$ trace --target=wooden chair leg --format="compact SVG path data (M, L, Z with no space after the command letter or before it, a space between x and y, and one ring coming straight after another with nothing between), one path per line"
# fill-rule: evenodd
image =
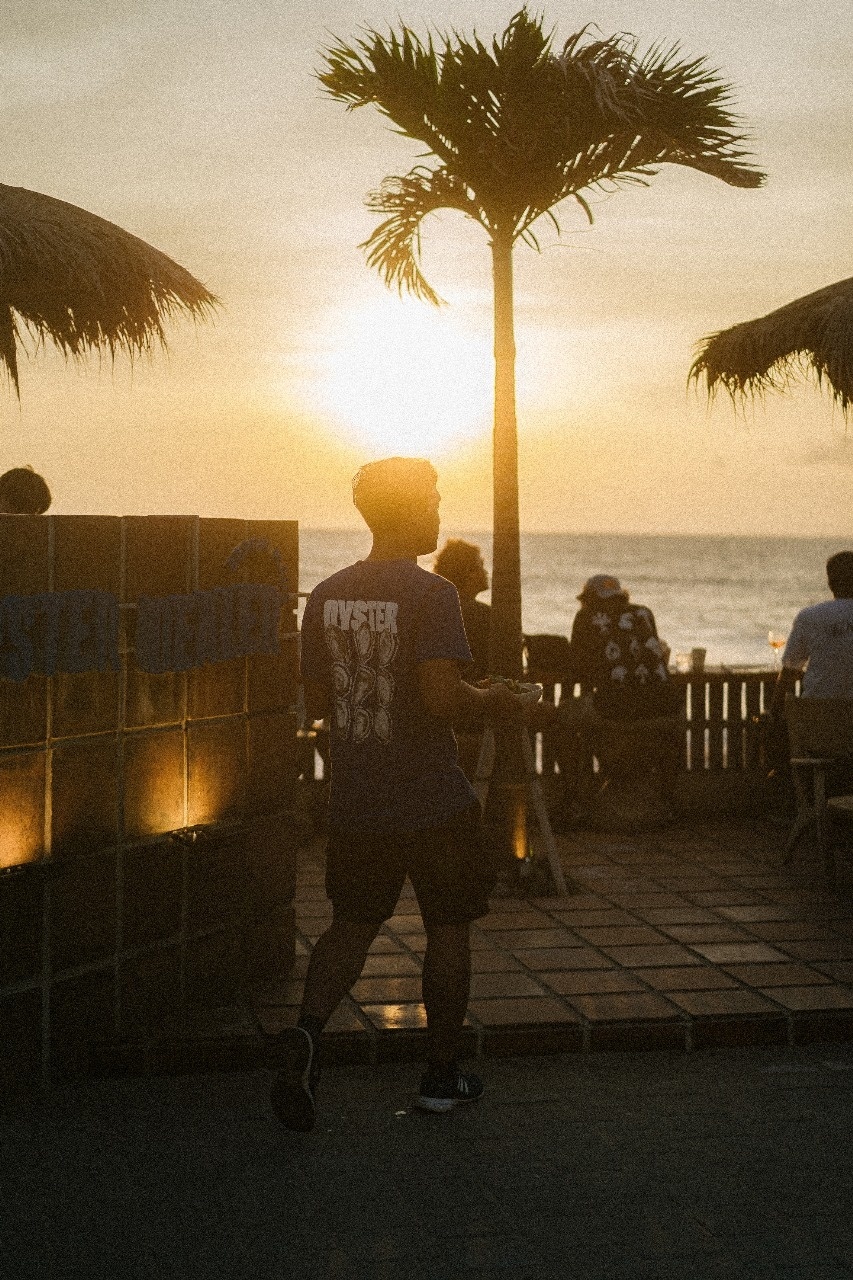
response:
M781 866L788 867L792 861L796 847L802 837L815 822L815 814L810 806L798 813L795 819L794 824L788 837L781 862Z
M815 815L818 851L823 860L828 881L834 884L836 873L834 848L829 828L829 821L826 803L826 771L824 766L818 765L814 770L814 793Z

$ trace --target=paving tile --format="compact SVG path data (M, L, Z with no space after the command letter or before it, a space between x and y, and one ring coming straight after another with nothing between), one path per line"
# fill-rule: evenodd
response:
M715 924L684 924L668 926L663 929L664 933L678 941L691 945L699 943L752 942L751 936L742 930L729 925L717 923Z
M595 946L612 946L657 945L665 943L666 939L657 931L648 926L636 925L630 927L576 928L575 931L581 938Z
M554 1022L544 1025L525 1025L487 1026L480 1031L480 1045L483 1056L498 1056L560 1054L582 1051L584 1044L584 1032L581 1023L572 1015L573 1021ZM496 1276L507 1273L491 1271L465 1272L466 1280L495 1280Z
M554 997L541 996L533 998L489 999L476 999L471 1001L468 1011L485 1027L527 1025L541 1025L564 1022L569 1023L577 1021L577 1016L570 1008Z
M416 975L420 973L420 967L417 961L410 955L400 952L386 952L388 953L369 954L366 960L361 977L365 978L379 976L399 976Z
M696 1017L704 1017L755 1014L778 1012L777 1006L756 992L739 989L716 991L692 991L673 993L670 998L686 1012Z
M646 992L627 993L579 994L570 996L571 1005L590 1022L611 1022L644 1021L663 1019L668 1020L678 1018L679 1012L669 1001L654 993Z
M853 985L853 961L838 961L836 962L822 962L817 966L822 972L840 983Z
M415 934L422 933L424 929L423 923L420 913L416 915L393 915L386 923L386 927L393 931L396 935Z
M623 894L613 895L613 900L627 909L639 912L647 909L684 907L692 904L679 894L659 891L638 894Z
M568 949L557 948L535 949L519 949L514 952L515 957L527 967L535 971L612 969L615 967L610 959L588 948L579 947Z
M477 973L472 975L471 988L471 998L483 998L537 996L543 994L540 985L525 973L501 972Z
M728 966L726 971L739 980L754 988L760 988L774 986L795 986L824 984L829 982L828 978L816 970L801 964L785 963L738 965Z
M628 968L648 966L665 966L672 967L701 964L701 959L677 944L653 946L607 947L603 949L606 954L618 963Z
M681 924L708 924L719 923L718 917L712 912L707 909L689 905L679 907L663 908L646 908L638 909L637 914L641 919L653 925L659 926Z
M553 921L545 913L528 909L512 912L492 909L489 914L478 922L480 928L486 930L546 929L553 926Z
M731 887L725 880L712 874L708 874L673 876L661 877L661 882L669 889L686 894L693 894L701 892L729 892Z
M597 910L605 910L610 909L610 904L602 898L596 895L582 892L574 894L570 894L568 898L560 898L559 910L553 910L549 905L548 909L551 914L559 916L563 913L572 914L578 911ZM547 903L552 903L554 899L548 899ZM545 901L537 899L537 904Z
M375 938L369 950L369 955L396 953L401 953L401 946L398 940L380 932Z
M688 896L691 901L698 905L710 907L752 906L762 904L762 898L758 895L749 891L733 888L728 890L697 892L691 892Z
M823 961L848 961L853 960L853 944L840 940L836 942L829 940L804 940L800 941L786 941L780 945L788 955L808 962Z
M836 936L824 923L792 920L750 923L746 927L752 935L765 941L774 941L825 940Z
M485 950L492 952L496 949L494 935L483 933L476 926L471 929L470 938L470 945L472 952L476 951ZM412 934L405 938L406 945L413 949L425 950L425 938L415 938Z
M630 926L636 925L636 918L626 911L614 909L605 910L567 911L560 910L551 912L552 916L571 928Z
M801 986L774 988L765 991L766 994L792 1011L847 1009L853 1009L853 991L840 986Z
M727 860L717 860L702 858L702 865L719 876L733 876L762 873L763 869L759 863L747 859L737 860L733 859Z
M736 982L724 972L709 965L700 964L694 967L664 968L648 968L640 971L643 982L661 991L712 990L722 988L736 988Z
M380 1030L387 1031L426 1028L426 1015L422 1003L378 1003L362 1005L362 1012L366 1014L373 1026Z
M296 915L299 920L310 921L318 920L330 921L332 916L331 904L326 901L320 901L298 898L296 906Z
M622 970L611 969L605 970L574 972L557 971L542 973L541 982L560 994L598 994L637 991L642 991L642 985L636 978Z
M788 956L762 943L698 944L693 949L712 963L726 965L745 963L779 962L787 960Z
M521 971L521 965L514 957L504 952L490 949L472 951L471 961L473 973L488 973Z
M393 1003L419 1000L421 996L421 978L419 974L415 976L369 976L360 978L351 989L352 998L359 1003Z
M543 948L571 946L576 941L567 930L559 928L548 929L497 931L489 935L492 941L498 945L507 949L515 951L520 948Z
M780 921L792 918L792 914L786 907L764 904L754 904L743 906L719 906L718 914L734 921L743 922L755 922Z

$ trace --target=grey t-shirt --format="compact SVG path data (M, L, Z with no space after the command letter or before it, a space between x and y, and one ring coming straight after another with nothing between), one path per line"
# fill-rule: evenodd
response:
M430 715L419 696L418 665L429 660L450 659L463 665L472 662L455 585L407 560L365 561L352 565L320 583L310 595L302 622L301 675L328 689L331 703L330 730L331 777L330 822L334 829L411 832L440 825L475 803L475 795L458 764L456 743L451 725Z
M802 609L796 616L783 655L783 666L805 672L802 682L802 695L809 697L853 699L853 599L841 598L825 601Z

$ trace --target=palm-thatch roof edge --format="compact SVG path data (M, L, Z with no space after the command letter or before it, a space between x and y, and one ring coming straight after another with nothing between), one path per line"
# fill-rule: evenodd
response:
M111 355L122 349L134 357L165 343L164 322L180 312L202 320L219 305L219 300L187 270L165 254L111 222L67 202L29 190L0 184L0 361L18 390L17 346L26 331L38 341L50 340L66 355L77 359L96 349Z
M769 390L784 390L794 377L814 374L819 386L827 385L845 414L853 404L853 278L848 278L795 300L761 318L741 323L711 335L700 342L688 377L693 383L705 378L710 398L721 386L736 400L762 395Z

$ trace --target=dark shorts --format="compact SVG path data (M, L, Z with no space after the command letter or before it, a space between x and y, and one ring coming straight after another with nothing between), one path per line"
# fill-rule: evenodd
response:
M366 924L380 924L393 914L407 874L411 880L425 924L461 923L482 917L489 911L488 896L496 882L495 860L482 836L479 804L475 804L442 826L409 833L332 831L327 849L326 890L336 918Z

